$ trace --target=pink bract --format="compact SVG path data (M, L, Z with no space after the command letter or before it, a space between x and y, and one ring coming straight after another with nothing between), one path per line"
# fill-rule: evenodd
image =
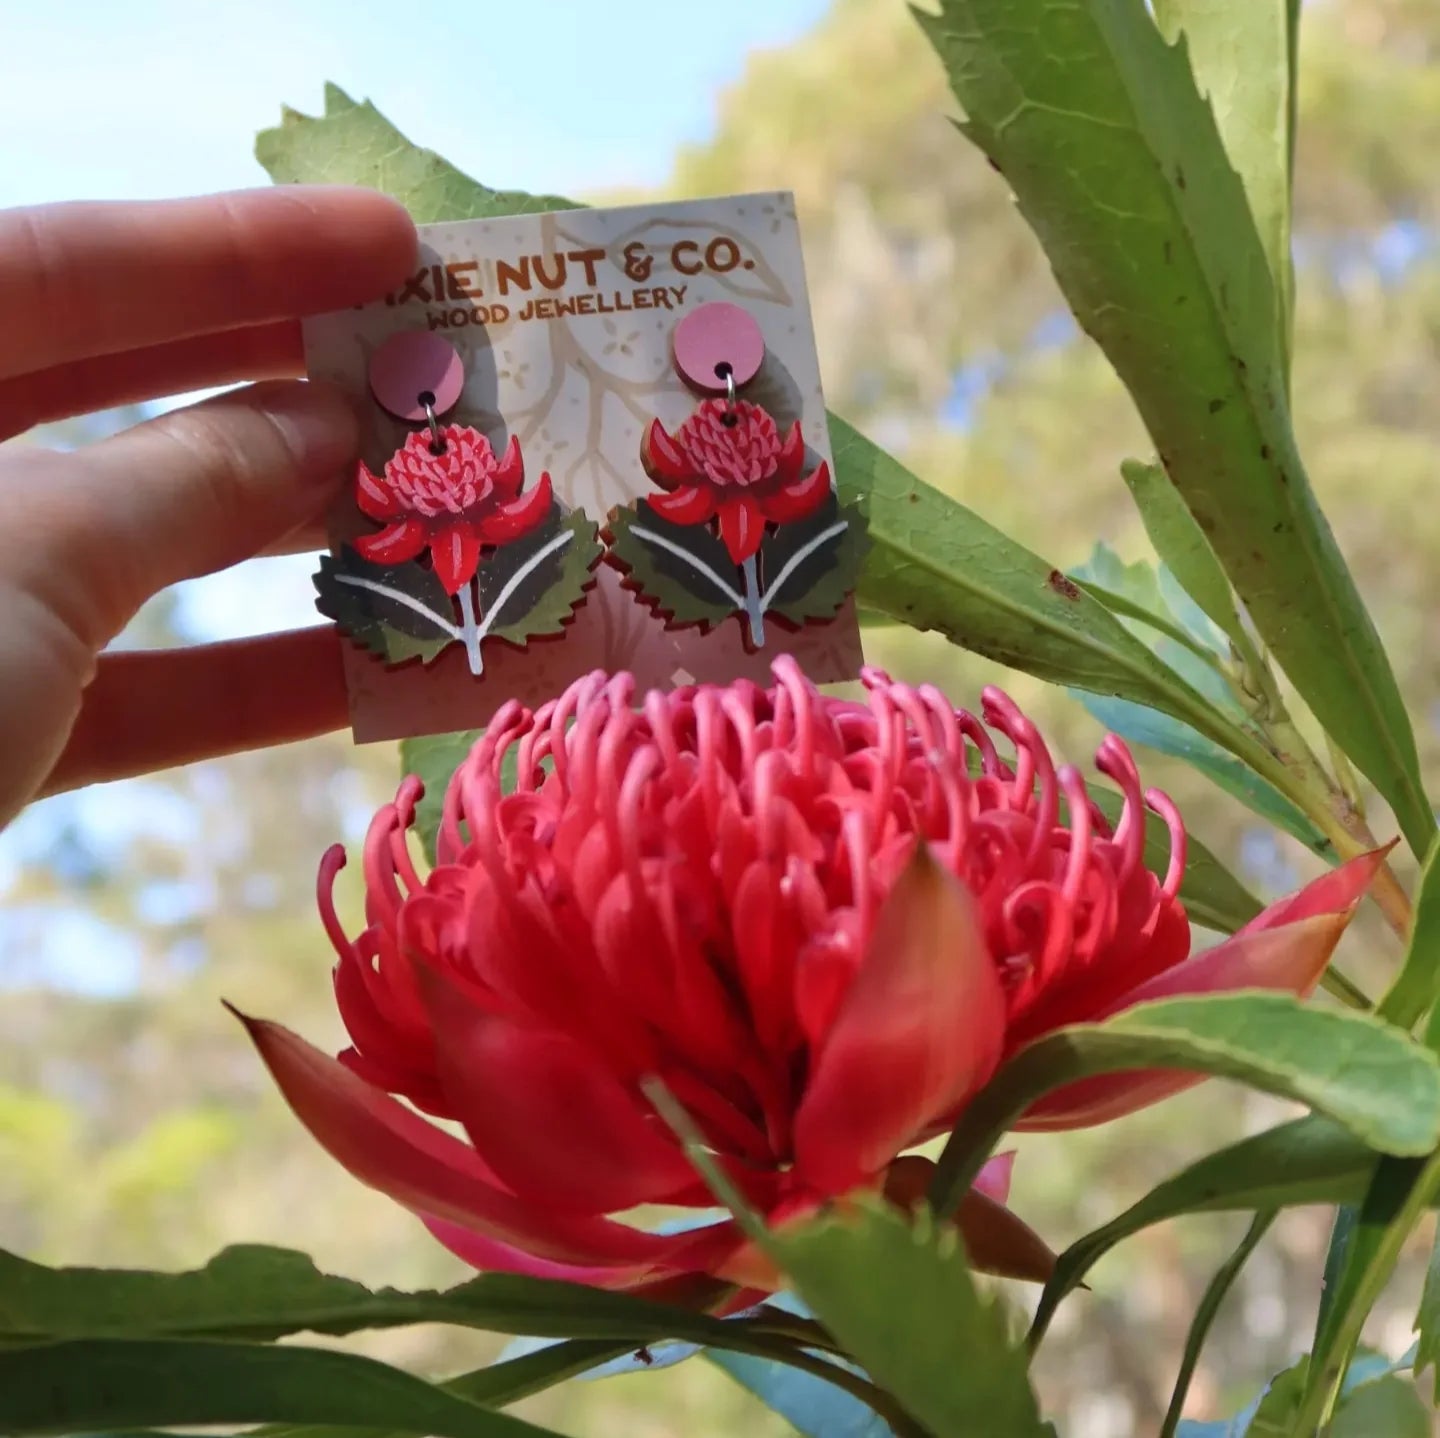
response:
M477 1266L657 1292L682 1281L717 1280L753 1295L778 1279L730 1220L674 1235L646 1232L624 1220L639 1205L714 1206L643 1089L658 1078L689 1113L747 1201L777 1223L860 1188L909 1204L922 1193L931 1162L906 1150L946 1130L1007 1055L1052 1029L1164 995L1249 987L1310 991L1375 869L1378 855L1355 860L1270 910L1220 946L1195 955L1179 894L1185 831L1167 798L1142 786L1126 746L1107 738L1097 760L1124 798L1113 829L1094 806L1076 769L1056 766L1036 729L998 689L983 692L983 723L927 686L912 688L867 670L868 705L823 696L783 657L767 690L746 682L637 696L630 676L591 674L535 713L507 704L448 784L433 872L417 873L406 841L421 786L412 778L376 817L365 846L366 927L347 937L329 898L340 850L321 867L321 910L338 955L335 993L353 1045L335 1061L278 1026L252 1021L250 1030L291 1105L323 1145L354 1173L420 1214L440 1240ZM1040 1279L1051 1265L1046 1246L1004 1206L1008 1159L993 1163L957 1215L973 1261L991 1270ZM1056 1091L1026 1117L1025 1127L1067 1127L1115 1116L1196 1079L1168 1073L1124 1075ZM1159 877L1142 860L1146 804L1169 826L1170 863ZM431 1124L395 1096L462 1127L464 1140ZM518 764L514 792L501 792L506 755Z

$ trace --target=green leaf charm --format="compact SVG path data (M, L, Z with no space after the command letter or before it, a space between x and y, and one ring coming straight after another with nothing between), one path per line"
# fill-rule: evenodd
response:
M593 582L592 573L604 554L596 526L582 511L569 512L556 501L546 522L521 538L489 551L481 562L476 579L481 631L521 648L528 640L560 634Z
M805 519L781 526L762 543L759 555L766 611L795 625L832 619L855 588L869 544L863 517L856 506L841 507L834 496Z
M676 626L697 625L706 630L744 609L739 570L709 526L675 524L659 515L644 497L632 506L613 509L607 520L607 560L627 575L627 582L656 610Z
M318 610L333 621L350 638L391 665L417 658L427 664L460 637L452 601L433 572L415 561L392 567L370 563L346 545L338 556L322 553L314 580Z
M866 545L863 516L853 507L842 510L832 493L803 519L770 526L753 559L737 566L710 524L679 524L662 516L645 497L610 512L607 531L609 561L626 574L628 587L674 627L697 624L703 631L734 615L744 616L751 645L762 646L765 616L779 617L792 627L833 618L854 589Z

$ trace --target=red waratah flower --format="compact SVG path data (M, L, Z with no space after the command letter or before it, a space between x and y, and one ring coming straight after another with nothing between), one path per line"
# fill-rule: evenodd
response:
M503 458L497 460L488 437L471 428L449 424L439 431L444 449L437 453L429 429L412 432L377 477L363 462L359 466L356 489L358 506L365 515L388 526L379 533L354 539L353 547L366 561L393 566L414 559L428 547L436 574L447 593L454 595L476 575L483 545L502 545L520 538L541 523L553 505L550 475L544 473L530 491L520 494L525 472L517 437L512 435Z
M783 439L773 418L764 408L748 402L714 399L703 401L672 437L658 420L651 420L642 442L642 462L649 476L668 493L646 498L659 515L681 525L705 523L718 517L720 536L735 564L742 564L759 550L767 521L779 524L803 519L819 507L831 490L829 467L823 461L809 476L804 475L805 447L798 421Z
M251 1032L291 1106L324 1146L356 1175L419 1213L439 1239L475 1266L640 1289L709 1274L752 1294L777 1280L728 1219L681 1233L648 1233L618 1217L641 1205L713 1205L644 1092L656 1077L690 1114L748 1202L777 1222L864 1185L907 1204L923 1192L931 1161L905 1151L944 1131L1006 1056L1045 1031L1165 995L1249 987L1309 991L1372 875L1379 856L1355 860L1270 909L1220 946L1193 956L1179 889L1186 835L1168 799L1141 786L1126 746L1107 738L1097 761L1124 793L1124 812L1113 831L1092 806L1077 770L1056 766L1036 730L997 689L984 691L985 722L1015 750L1007 762L985 726L930 687L911 688L868 670L869 706L823 696L783 657L769 691L745 682L647 695L637 710L631 677L593 674L535 713L507 704L448 785L433 872L419 876L406 843L420 787L413 778L375 819L365 846L366 928L352 941L340 928L329 890L345 855L334 849L321 867L321 911L338 954L336 996L353 1045L336 1062L279 1026L251 1021ZM995 1271L1044 1277L1049 1252L1002 1204L1009 1167L997 1159L958 1213L972 1260ZM1021 1126L1047 1128L1092 1123L1149 1102L1196 1076L1142 1073L1076 1084L1050 1095ZM1141 863L1145 802L1169 824L1173 851L1163 880ZM461 1125L470 1143L435 1127L392 1095ZM515 753L515 791L501 794L502 761Z

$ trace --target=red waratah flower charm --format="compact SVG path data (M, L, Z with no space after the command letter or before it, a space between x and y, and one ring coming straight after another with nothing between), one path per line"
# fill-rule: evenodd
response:
M766 523L782 524L803 519L820 507L831 493L829 467L822 461L809 475L804 474L805 446L798 421L783 438L773 417L757 403L719 398L704 401L672 436L657 419L648 425L642 443L642 464L653 481L669 493L649 499L653 510L673 523L688 525L718 520L719 535L734 563L741 566L756 554L764 537Z
M661 1235L617 1217L644 1204L714 1205L644 1094L653 1076L685 1107L747 1201L777 1223L862 1186L906 1204L923 1191L931 1161L907 1151L946 1130L1008 1054L1051 1029L1166 995L1247 987L1309 991L1371 878L1380 856L1359 858L1271 908L1219 947L1194 955L1180 889L1186 834L1170 802L1141 784L1124 743L1107 738L1097 762L1123 793L1124 810L1113 830L1093 806L1077 770L1056 766L1036 729L998 689L984 691L984 724L927 686L914 689L867 670L868 705L823 696L783 657L768 691L745 682L636 697L630 676L591 675L536 712L506 705L448 784L434 870L422 879L406 844L421 786L412 778L374 820L365 846L366 926L354 940L342 932L329 891L344 854L333 850L321 867L321 911L338 955L335 994L353 1045L335 1061L277 1025L251 1020L250 1032L294 1111L338 1161L421 1216L440 1240L475 1266L662 1292L709 1275L711 1302L739 1301L779 1281L731 1220ZM973 1262L993 1270L1043 1278L1050 1261L1044 1245L1003 1206L1007 1163L995 1160L957 1215ZM1108 1119L1197 1080L1191 1075L1136 1073L1077 1084L1048 1096L1021 1126L1051 1129ZM1169 825L1173 850L1163 878L1141 862L1146 803ZM468 1143L432 1125L395 1096L462 1127ZM507 755L515 759L514 792L501 789Z
M435 439L428 430L414 431L377 476L361 461L358 470L355 498L366 516L387 526L379 533L354 539L353 547L365 561L394 566L416 558L428 547L435 573L447 594L457 595L476 574L483 546L510 543L539 526L551 511L552 489L548 473L522 495L524 471L518 439L512 435L503 457L497 460L488 437L472 428L452 424L440 428Z

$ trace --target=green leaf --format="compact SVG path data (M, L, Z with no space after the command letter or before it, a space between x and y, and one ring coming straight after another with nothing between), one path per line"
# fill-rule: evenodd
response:
M1167 45L1142 0L941 0L940 15L920 14L967 118L962 128L1006 176L1082 327L1098 342L1129 389L1177 493L1204 531L1260 635L1318 719L1390 803L1415 851L1427 850L1437 826L1424 794L1411 724L1377 633L1305 475L1291 427L1277 292L1241 183L1225 152L1211 109L1196 90L1184 45Z
M358 1355L298 1347L229 1342L103 1339L65 1342L21 1350L0 1350L0 1429L9 1434L65 1434L185 1424L232 1424L273 1421L334 1424L450 1438L537 1438L548 1431L466 1401L402 1371Z
M1440 1406L1440 1234L1437 1234L1432 1246L1416 1322L1418 1337L1414 1366L1417 1377L1430 1367L1436 1367L1433 1388L1434 1402Z
M1366 1356L1352 1366L1332 1425L1327 1431L1331 1438L1426 1438L1432 1431L1430 1420L1412 1385L1393 1373L1394 1365L1382 1358ZM1274 1378L1260 1398L1231 1420L1214 1423L1181 1423L1176 1438L1293 1438L1295 1418L1298 1412L1309 1360L1303 1359Z
M289 110L281 126L258 135L255 156L276 183L327 183L368 185L400 199L418 223L507 216L578 208L573 202L558 197L492 190L475 182L433 152L416 147L368 102L355 103L336 86L326 85L326 115L317 119Z
M1389 1375L1361 1386L1341 1402L1335 1419L1329 1430L1330 1438L1433 1438L1434 1428L1423 1401L1412 1383L1396 1375Z
M1379 1004L1377 1013L1400 1027L1408 1029L1433 1008L1440 995L1440 843L1436 843L1427 857L1417 888L1413 918L1404 960L1400 971ZM1440 1050L1440 1042L1428 1037L1426 1046Z
M1127 629L1198 692L1243 727L1250 726L1250 715L1220 668L1221 656L1229 660L1229 645L1224 633L1197 607L1166 568L1143 561L1125 562L1102 541L1097 542L1088 560L1070 572L1119 617Z
M866 513L872 545L858 591L859 603L920 629L934 629L965 648L1048 681L1099 693L1131 698L1228 735L1227 727L1205 702L1095 600L1061 572L919 478L839 418L831 416L831 435L841 497Z
M371 1290L353 1280L321 1273L307 1255L284 1249L247 1245L225 1249L202 1269L179 1273L79 1268L52 1269L0 1250L0 1337L31 1344L67 1339L136 1336L274 1339L305 1330L334 1335L424 1322L445 1323L521 1335L618 1339L630 1346L676 1337L775 1356L774 1334L789 1337L796 1320L767 1310L753 1318L724 1320L686 1308L586 1286L498 1273L486 1274L446 1291ZM697 1305L715 1301L729 1290L706 1279L693 1294Z
M453 774L482 736L484 730L474 729L463 731L406 738L400 742L400 763L402 774L419 776L424 784L424 793L416 809L414 827L427 860L433 865L436 857L436 840L443 813L444 797ZM502 793L512 793L516 786L518 751L513 745L502 757L500 779Z
M1232 0L1154 0L1154 15L1168 39L1183 30L1198 87L1208 99L1226 151L1240 177L1274 283L1281 350L1288 355L1293 325L1293 265L1290 246L1291 194L1290 170L1293 141L1293 103L1292 38L1296 20L1289 13L1290 3L1235 4Z
M1128 741L1183 760L1269 823L1294 837L1313 852L1328 859L1334 858L1334 846L1295 805L1246 765L1183 722L1134 702L1070 691L1099 723Z
M1242 1430L1246 1438L1293 1438L1293 1418L1299 1404L1308 1366L1304 1359L1280 1373L1269 1385L1249 1422Z
M1237 1248L1216 1273L1201 1299L1192 1318L1167 1414L1163 1423L1160 1438L1170 1438L1180 1421L1190 1384L1202 1347L1221 1305L1250 1255L1269 1229L1276 1215L1274 1210L1258 1212Z
M434 864L436 838L443 813L444 797L451 777L482 735L483 730L476 729L450 733L413 737L400 741L400 761L402 774L419 776L424 785L424 793L417 807L414 826L428 862Z
M1298 1435L1317 1433L1333 1393L1346 1373L1365 1321L1388 1280L1419 1217L1440 1195L1440 1154L1425 1161L1385 1158L1377 1167L1355 1220L1345 1229L1341 1242L1332 1242L1334 1274L1327 1263L1326 1305L1321 1310L1305 1394L1294 1429Z
M1440 1157L1425 1165L1387 1160L1376 1168L1359 1209L1342 1209L1337 1217L1327 1257L1326 1275L1313 1346L1315 1386L1307 1391L1307 1416L1313 1418L1323 1410L1326 1388L1336 1383L1358 1338L1365 1316L1383 1288L1418 1217L1440 1191ZM1440 880L1435 877L1437 846L1426 860L1403 968L1379 1007L1378 1014L1408 1028L1435 1002L1440 958ZM1439 1048L1436 1015L1432 1014L1425 1048L1433 1053ZM1418 1322L1424 1337L1424 1302Z
M1228 638L1243 643L1245 633L1229 582L1208 540L1161 467L1128 459L1121 464L1122 477L1129 488L1156 554L1205 614Z
M540 1351L488 1365L438 1385L449 1394L486 1407L504 1407L585 1372L628 1350L628 1346L605 1340L579 1339L557 1342ZM247 1433L244 1438L402 1438L398 1430L372 1427L360 1428L313 1424L270 1424ZM108 1438L138 1438L138 1435L108 1435Z
M249 1245L225 1250L204 1269L182 1274L86 1269L49 1269L0 1250L0 1352L31 1352L58 1344L117 1339L274 1339L305 1330L333 1335L420 1323L446 1323L518 1335L601 1340L630 1349L673 1338L777 1360L866 1392L870 1388L809 1350L825 1347L826 1336L811 1323L767 1307L742 1317L721 1319L701 1310L733 1291L715 1280L698 1279L684 1300L694 1308L669 1304L585 1286L504 1274L487 1274L445 1292L372 1291L353 1281L321 1274L304 1254ZM115 1418L114 1424L249 1421L242 1417L205 1419L180 1413L164 1418ZM256 1418L307 1423L351 1421L310 1412L285 1410ZM402 1423L379 1418L365 1426L403 1427Z
M1169 615L1148 609L1123 593L1107 589L1104 585L1086 577L1082 569L1072 568L1069 576L1122 621L1132 621L1126 626L1141 637L1148 631L1194 652L1195 642ZM1159 644L1150 646L1159 653ZM1137 632L1136 623L1141 627Z
M763 1244L792 1280L801 1298L872 1378L932 1434L994 1438L1054 1438L1054 1430L1041 1420L1028 1379L1024 1350L1011 1339L1003 1310L976 1289L962 1245L952 1227L938 1228L923 1210L914 1220L884 1202L862 1200L837 1213L769 1232Z
M1030 1335L1031 1346L1037 1346L1059 1304L1082 1283L1095 1264L1122 1242L1152 1225L1189 1213L1260 1210L1359 1200L1377 1167L1378 1157L1369 1147L1330 1121L1310 1116L1248 1138L1209 1155L1171 1177L1109 1223L1080 1239L1057 1258L1055 1271L1042 1294Z
M1071 1026L1041 1038L1017 1054L967 1107L938 1162L930 1199L938 1214L950 1214L1007 1128L1044 1094L1067 1083L1099 1075L1149 1069L1186 1070L1231 1078L1304 1104L1330 1117L1377 1150L1406 1156L1427 1153L1440 1137L1440 1067L1433 1056L1398 1030L1368 1015L1307 1007L1287 994L1238 992L1139 1004L1100 1024Z

